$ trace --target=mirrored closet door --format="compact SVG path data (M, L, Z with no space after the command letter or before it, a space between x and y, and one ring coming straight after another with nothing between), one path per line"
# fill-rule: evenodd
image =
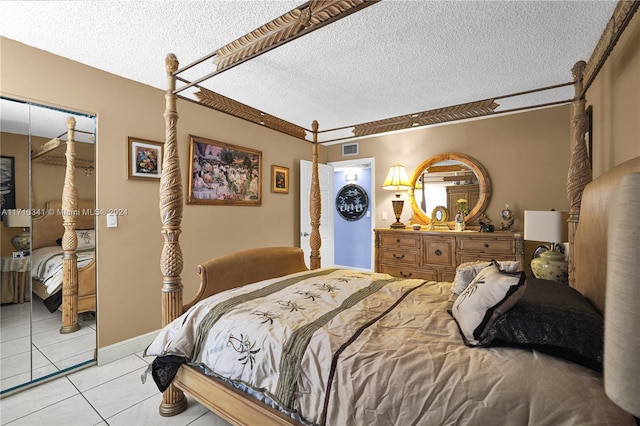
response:
M0 200L1 213L0 352L0 391L6 395L37 382L62 374L91 363L95 360L96 338L95 257L95 142L95 116L43 106L2 97L0 101L0 152L2 159ZM61 241L65 233L63 207L63 189L70 190L78 195L74 219L77 244L75 252L78 275L77 301L74 296L72 311L67 308L70 291L62 292L63 278L62 255L70 243ZM73 317L71 327L63 317L70 312ZM69 125L74 135L69 142Z

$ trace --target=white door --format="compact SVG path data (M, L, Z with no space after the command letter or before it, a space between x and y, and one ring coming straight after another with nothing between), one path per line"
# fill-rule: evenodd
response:
M322 267L329 267L334 265L334 238L333 211L330 207L332 203L331 197L333 193L333 167L325 164L319 164L318 166L321 200L321 214L319 231L321 236L321 244L320 251ZM300 166L300 198L301 202L300 207L300 229L301 227L300 247L305 251L305 261L308 267L310 266L309 262L310 252L310 236L311 230L309 201L312 172L312 162L301 159Z

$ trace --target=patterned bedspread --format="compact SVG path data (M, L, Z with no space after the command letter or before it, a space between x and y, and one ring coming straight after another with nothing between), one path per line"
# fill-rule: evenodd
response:
M31 253L33 277L44 284L45 284L48 294L52 294L57 291L61 287L63 279L63 249L59 246L50 246L36 249ZM82 268L90 263L94 256L94 249L76 250L78 269Z
M180 357L212 374L270 398L279 408L310 424L346 425L547 424L633 424L633 419L617 408L604 394L601 376L581 366L540 353L514 348L471 348L464 345L453 320L447 312L450 307L450 284L396 278L383 274L334 269L319 269L265 281L215 295L193 306L183 315L164 328L146 351L146 355L173 359Z

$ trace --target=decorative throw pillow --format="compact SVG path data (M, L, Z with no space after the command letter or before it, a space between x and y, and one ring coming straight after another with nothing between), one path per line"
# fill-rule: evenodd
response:
M466 344L470 346L476 346L484 335L485 330L502 314L512 308L522 296L526 287L526 280L524 272L514 273L508 273L501 270L495 261L491 265L481 270L473 280L454 302L452 310L452 314L458 325Z
M602 370L603 355L604 323L603 317L581 293L571 287L552 281L529 278L526 292L514 308L500 317L488 328L486 333L480 340L480 345L493 345L510 344L537 350L570 360L598 371Z
M95 248L95 229L89 229L87 230L76 230L76 234L78 243L77 250L86 249L91 249Z
M480 271L490 265L493 262L485 261L476 261L474 262L466 262L459 265L456 269L456 274L451 287L451 292L460 295L473 280ZM507 272L513 273L517 271L520 265L520 261L498 261L500 268Z

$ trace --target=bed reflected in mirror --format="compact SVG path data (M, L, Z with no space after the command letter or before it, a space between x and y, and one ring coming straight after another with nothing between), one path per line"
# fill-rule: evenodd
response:
M74 145L75 163L73 174L78 195L83 201L82 206L90 215L77 225L77 230L90 231L95 237L95 166L95 116L57 109L3 97L0 101L2 140L0 147L2 158L11 157L14 165L10 173L5 172L3 160L1 263L2 283L2 298L0 307L1 325L0 390L3 396L24 388L34 382L56 376L95 362L96 338L95 267L95 239L77 250L78 261L89 252L93 269L84 274L92 276L81 281L92 287L93 298L92 305L77 309L78 329L71 333L61 334L63 315L61 304L62 269L55 266L55 259L62 250L59 239L65 234L59 209L61 202L67 167L67 145ZM12 240L17 234L27 232L29 237L27 246L17 247ZM24 226L17 228L7 226L8 215L26 220ZM67 121L72 116L74 123L74 143L69 144ZM58 217L56 221L43 222L45 216Z

